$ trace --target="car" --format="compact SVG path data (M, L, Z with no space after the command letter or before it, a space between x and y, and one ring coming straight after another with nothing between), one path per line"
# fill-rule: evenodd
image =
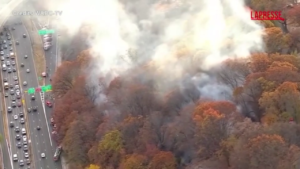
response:
M46 77L47 76L46 72L42 72L42 77Z
M10 35L7 31L6 36L10 36Z
M11 48L8 50L13 51L13 47L9 47Z
M28 57L28 55L25 55L24 58L27 59Z
M20 107L22 106L22 103L21 102L17 102L17 106Z
M33 111L36 112L37 110L37 106L35 106L34 108L33 106Z
M16 91L17 96L18 95L20 94L20 90L18 88Z
M16 65L15 61L12 61L11 63L12 65Z
M23 149L26 153L28 150L28 145L24 145L23 148Z
M25 123L25 119L23 118L21 118L20 121L21 124L24 124Z
M32 108L29 107L27 110L28 113L30 113L32 109Z
M41 129L40 126L37 126L36 129L39 130Z
M51 108L52 107L52 103L50 101L46 101L46 105Z
M24 81L23 84L23 86L26 86L27 85L27 81Z
M6 40L1 41L3 42L4 45L6 42Z
M8 35L7 40L11 40L11 36L9 36Z
M18 70L14 67L13 69L12 67L12 71L15 72Z
M14 127L14 123L12 122L11 121L9 125L11 128Z
M24 63L20 63L22 64L19 66L24 67Z
M15 76L12 78L16 81L19 79L17 78L19 77Z
M26 164L29 165L31 164L29 157L27 160L26 158ZM27 168L27 169L31 169L29 168L31 167Z
M28 36L25 34L23 34L23 38L26 38Z
M11 105L14 109L16 106L16 102L12 102Z
M23 145L27 145L27 143L28 145L27 140L23 140Z
M16 126L14 130L16 131L14 132L18 132L16 133L20 132L20 130L19 126Z
M45 41L44 46L51 46L53 44L50 42L46 42Z
M35 96L33 95L31 95L31 100L35 100Z
M12 89L15 87L13 86L15 85L11 84L8 86Z
M30 69L26 69L26 72L29 73L30 73Z
M8 113L11 113L12 112L12 108L10 107L7 108Z
M11 100L13 101L16 101L16 98L14 97L13 96Z
M14 81L14 84L17 85L20 83L18 81Z
M17 154L13 154L13 161L18 161L18 159Z
M9 41L9 46L12 46L12 41Z
M16 120L18 119L18 115L14 115L13 117L15 121Z
M13 95L15 94L15 91L14 90L10 90L10 94Z
M15 89L19 89L20 88L19 85L15 85Z
M11 73L12 71L13 70L9 67L7 70L8 73Z
M22 112L20 112L19 115L20 118L23 118L24 117L24 113Z
M9 66L10 66L10 61L6 61L6 65Z
M4 49L4 47L2 46L0 46L0 50L3 51Z
M27 136L25 134L23 137L22 135L23 140L27 140Z
M18 99L21 99L21 95L19 94L20 95L16 95L17 100Z
M21 138L21 137L18 133L15 138L17 139L15 140L20 140Z
M4 51L0 51L0 55L3 56L4 55Z
M4 61L5 59L5 57L3 56L1 56L1 61Z
M16 41L16 45L19 45L19 41Z
M41 157L44 158L46 157L45 153L41 153Z
M6 97L10 96L9 95L6 91L5 96Z
M18 142L16 146L17 148L21 148L22 146L21 142Z
M29 158L29 153L27 152L25 152L24 155L25 158Z
M19 160L19 166L24 166L24 160Z
M7 82L8 80L8 78L3 78L3 82Z

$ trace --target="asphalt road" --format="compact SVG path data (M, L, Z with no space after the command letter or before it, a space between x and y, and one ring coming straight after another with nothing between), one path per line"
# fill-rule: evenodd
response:
M46 115L44 102L42 101L42 97L40 93L35 93L35 101L31 101L30 95L24 92L23 94L25 99L26 107L33 107L38 106L38 112L25 113L27 116L27 121L29 125L30 137L31 142L33 159L34 163L36 169L61 169L61 163L53 161L53 157L55 150L55 146L51 140L50 132L51 132L50 124L47 122L50 122ZM20 75L20 80L23 84L23 81L27 81L28 85L23 87L23 91L27 91L28 88L33 87L38 87L38 75L37 75L34 67L33 56L31 45L31 41L28 35L26 39L21 36L24 34L29 35L24 25L15 25L13 24L17 22L21 22L21 18L12 18L8 23L16 28L12 31L12 35L14 39L20 42L20 45L16 45L17 60L18 64L24 63L25 67L20 69L19 73ZM46 158L44 159L41 158L41 153L46 153ZM38 126L42 127L40 131L35 128ZM26 73L26 69L30 69L30 73ZM24 58L25 55L29 55L27 59Z
M8 154L11 156L9 156L11 159L13 154L17 154L19 160L25 160L23 148L17 148L16 145L18 141L16 140L16 136L17 134L22 135L20 134L15 132L14 129L15 128L8 127L9 129L8 134L9 132L9 137L11 154ZM21 128L25 128L25 125L20 123L20 118L19 118L16 120L14 120L13 116L15 115L19 115L20 112L23 112L23 107L15 107L17 108L13 108L13 110L11 113L7 113L7 123L8 125L11 121L12 122L14 123L14 127L18 126L21 130ZM18 77L18 73L16 72L7 73L9 72L7 71L3 71L2 73L2 77L8 79L9 84L14 84L15 80L12 78L16 76ZM5 106L6 108L12 105L12 98L16 96L12 95L8 94L10 95L7 97L5 97ZM7 40L6 45L7 43L8 49L4 49L4 53L5 55L10 53L9 48L12 47L8 45L8 41L5 36L5 34L2 38L6 40ZM12 168L15 169L19 168L19 164L18 162L14 162ZM11 62L14 61L10 58L5 58L5 62L9 61ZM4 91L4 93L9 93L10 88L9 90ZM11 67L17 67L12 65L10 66L8 66L8 68ZM15 101L17 102L21 101L19 100ZM12 159L9 160L12 161Z

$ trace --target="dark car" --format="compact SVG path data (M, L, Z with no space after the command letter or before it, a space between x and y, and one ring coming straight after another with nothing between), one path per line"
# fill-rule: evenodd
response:
M23 38L26 38L28 36L25 34L23 34Z
M12 41L9 41L9 46L12 46Z
M22 112L20 112L19 115L20 118L23 118L24 117L24 113Z
M7 39L10 40L11 40L11 36L8 36Z
M7 82L9 80L7 78L3 78L3 82Z
M16 102L12 102L11 105L12 107L16 107Z
M15 136L16 140L20 140L21 138L22 137L18 134Z
M26 164L29 165L31 164L30 159L26 159Z
M14 84L17 85L20 83L18 81L14 81Z
M37 106L35 106L34 108L33 106L33 111L36 112L37 110Z
M10 122L9 126L12 127L14 127L14 123L12 122Z
M22 105L21 101L20 103L19 101L17 104L18 107L21 107Z
M14 71L12 72L16 72L17 71L16 68L11 69Z
M12 97L12 101L16 101L16 98L14 97Z
M22 146L21 142L18 142L16 146L18 147L16 148L21 148Z
M31 97L31 100L35 100L35 96L33 94Z
M11 73L12 71L13 70L9 67L7 70L8 73Z
M10 96L9 95L6 91L5 96L6 97Z
M16 45L19 45L19 41L16 41Z
M17 100L18 99L21 99L21 95L16 95Z
M16 133L20 132L20 129L17 125L14 130L16 131L14 132L18 132Z

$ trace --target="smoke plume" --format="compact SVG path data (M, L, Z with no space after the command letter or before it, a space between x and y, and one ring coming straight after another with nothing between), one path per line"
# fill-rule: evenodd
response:
M219 98L224 98L218 96L229 94L231 90L221 85L214 79L213 74L203 76L202 71L207 71L229 58L244 58L249 56L251 52L261 51L263 44L261 36L262 27L250 19L250 15L245 8L243 1L239 0L168 0L164 1L154 0L139 1L125 0L112 0L108 1L90 0L82 0L76 2L69 0L62 3L60 7L63 11L61 18L62 23L68 27L70 34L76 33L82 24L92 24L93 29L90 32L89 42L93 49L92 54L95 60L90 70L92 79L99 76L107 77L107 82L133 68L146 64L154 70L151 78L155 80L159 89L164 90L169 87L182 85L184 81L190 81L195 83L201 94L212 99Z

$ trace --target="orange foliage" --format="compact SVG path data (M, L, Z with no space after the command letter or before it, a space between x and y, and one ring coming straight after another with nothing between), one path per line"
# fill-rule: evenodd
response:
M155 155L151 161L149 167L149 169L176 169L176 160L174 156L171 152L167 152L161 151Z
M206 113L204 112L207 110L212 109L216 111L217 113L222 114L225 116L227 116L231 115L231 114L236 112L236 106L233 104L227 101L216 101L212 102L206 102L199 104L196 108L194 112L194 115L201 115ZM205 114L210 114L208 112L212 112L213 111L209 111Z
M258 53L260 54L255 54L251 56L251 60L250 67L251 69L254 73L259 72L263 72L268 69L269 66L271 62L268 56L268 54L264 53Z
M127 156L123 162L121 163L120 168L121 169L146 169L147 159L145 156L138 154L134 154Z

